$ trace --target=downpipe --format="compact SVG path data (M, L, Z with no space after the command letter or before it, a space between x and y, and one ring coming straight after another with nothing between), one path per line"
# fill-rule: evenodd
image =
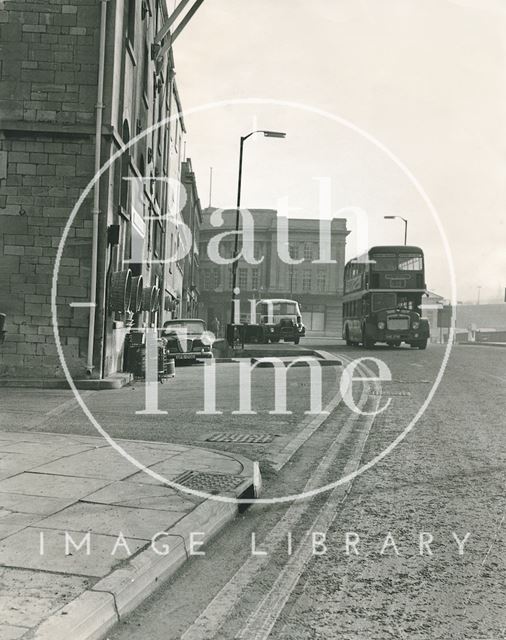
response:
M92 217L92 244L90 294L90 307L88 332L87 369L87 374L91 376L94 368L93 362L97 295L98 249L99 220L100 208L100 180L96 180L94 186ZM100 38L99 43L99 59L96 112L95 149L94 177L100 171L103 112L104 106L103 102L104 88L106 33L107 5L108 0L101 0Z

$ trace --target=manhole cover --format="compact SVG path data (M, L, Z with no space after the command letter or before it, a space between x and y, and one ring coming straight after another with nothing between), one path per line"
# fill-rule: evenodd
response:
M205 441L210 442L223 442L262 444L273 442L274 436L267 434L252 434L230 433L216 433L206 438Z
M411 393L406 391L395 391L385 390L384 392L382 391L371 391L369 395L376 396L383 396L381 395L390 396L400 396L404 397L411 396Z
M205 491L209 493L218 493L222 491L227 491L236 488L244 481L245 477L226 474L199 472L200 471L185 471L173 480L175 483L195 490Z

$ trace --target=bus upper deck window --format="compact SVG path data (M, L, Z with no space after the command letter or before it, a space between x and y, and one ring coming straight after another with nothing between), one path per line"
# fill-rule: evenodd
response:
M399 257L399 270L410 271L421 271L423 268L423 260L421 254L401 254Z
M395 254L376 254L371 258L372 266L372 271L397 271L397 259Z

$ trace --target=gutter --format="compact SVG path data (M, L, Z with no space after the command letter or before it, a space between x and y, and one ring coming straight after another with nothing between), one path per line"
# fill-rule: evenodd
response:
M92 374L94 368L93 363L97 293L98 251L98 244L100 204L100 181L96 180L94 187L92 218L92 248L90 294L90 308L88 334L87 369L88 376ZM104 103L103 105L104 86L106 35L107 5L108 0L101 0L100 38L99 43L99 59L96 112L95 141L95 153L94 176L99 172L101 165L101 146L102 126Z

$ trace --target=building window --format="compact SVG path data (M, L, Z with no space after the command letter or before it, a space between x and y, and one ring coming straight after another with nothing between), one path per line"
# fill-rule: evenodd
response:
M207 291L210 290L210 270L207 269L202 272L202 283L203 289Z
M248 270L244 268L240 268L238 271L238 286L242 289L247 289L248 287Z
M220 272L220 268L216 266L213 270L213 285L214 289L216 289L220 287L221 283Z
M258 290L259 286L259 269L257 268L253 268L252 271L252 277L251 284L252 290Z
M154 256L159 259L163 258L162 257L162 248L163 232L160 220L154 220L153 248L154 252Z
M290 291L291 293L295 291L297 291L298 285L298 272L292 267L290 270L289 277L290 283L289 281Z
M304 260L308 261L312 261L313 257L313 248L311 243L305 243L304 246Z
M229 288L231 289L233 286L233 267L234 266L230 265L229 274Z
M302 288L304 292L310 291L311 287L312 275L310 270L305 270L303 273Z
M144 103L147 109L149 105L148 99L149 93L149 54L149 49L147 43L145 43L144 50L143 66L142 77L142 84Z
M129 196L129 175L130 155L128 150L122 154L120 164L120 206L124 213L129 214L128 202ZM129 125L126 119L123 124L122 133L122 142L126 145L129 141L130 138Z
M299 257L299 249L298 244L293 243L289 245L289 254L291 259L296 261Z
M318 292L322 293L326 291L326 272L322 270L321 269L318 273L317 278L317 288Z

